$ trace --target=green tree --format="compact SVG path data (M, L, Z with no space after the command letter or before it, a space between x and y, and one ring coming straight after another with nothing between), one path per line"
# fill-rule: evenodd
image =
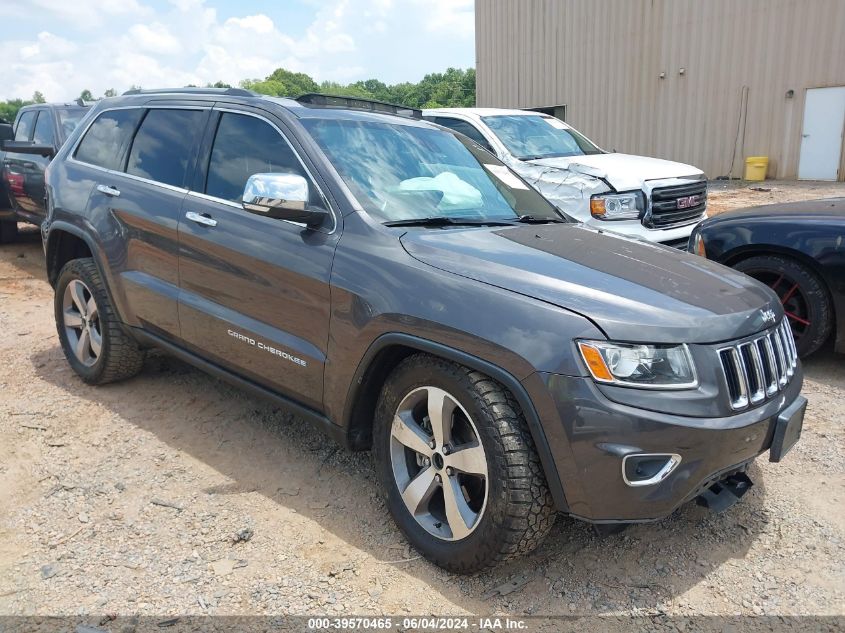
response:
M19 109L26 105L30 105L34 102L20 99L12 99L4 102L0 102L0 118L9 122L13 122Z
M91 91L87 89L84 89L81 93L79 98L83 100L84 101L93 101L94 99L93 95Z
M240 87L262 94L277 96L295 97L305 93L319 91L319 85L308 75L304 73L295 73L279 67L263 80L257 79L250 79L244 80L240 83Z
M475 70L449 68L445 72L428 74L419 83L405 82L389 85L375 78L344 84L333 81L324 81L318 85L309 75L279 68L263 79L249 79L239 82L241 87L263 94L294 97L307 92L320 92L333 95L374 99L414 107L467 107L475 105Z
M117 93L115 89L111 88L108 88L110 89L105 90L103 96L103 98L109 98L117 96Z
M32 102L35 103L45 103L45 99L43 93L39 91L35 91L33 94L32 98Z

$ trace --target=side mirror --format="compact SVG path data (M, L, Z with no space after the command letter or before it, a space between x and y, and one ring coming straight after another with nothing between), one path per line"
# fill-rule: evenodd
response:
M0 142L0 149L7 152L27 154L40 155L49 158L55 157L57 149L51 145L43 144L37 144L26 141L6 141Z
M14 136L13 125L6 123L0 123L0 142L4 141L13 140Z
M261 173L250 176L245 186L242 198L242 204L245 210L268 217L306 224L309 228L313 228L320 225L328 215L327 210L309 205L309 183L302 175L283 173Z

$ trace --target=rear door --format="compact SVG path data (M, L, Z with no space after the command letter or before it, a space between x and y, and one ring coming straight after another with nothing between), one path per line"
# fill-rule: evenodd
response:
M328 207L312 167L280 120L260 111L230 106L214 111L194 189L186 198L179 225L181 290L178 310L184 339L193 351L246 378L319 410L322 406L322 390L330 311L330 275L335 246L339 235L336 213L325 227L316 230L283 220L259 216L242 209L241 198L248 176L258 173L297 173L308 179L312 203Z
M174 340L180 337L177 301L179 291L177 234L179 215L195 165L198 148L210 111L210 106L157 103L153 106L113 110L102 113L87 130L74 154L73 161L85 164L93 181L87 214L109 259L112 278L111 286L131 325L140 326L157 335Z

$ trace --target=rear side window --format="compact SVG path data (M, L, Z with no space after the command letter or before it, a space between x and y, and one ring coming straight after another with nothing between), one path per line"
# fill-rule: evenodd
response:
M259 173L292 173L307 176L292 149L274 128L266 122L255 117L225 112L221 115L210 159L205 193L218 198L233 201L240 201L249 176ZM312 195L316 195L316 189L311 186Z
M477 128L466 122L461 120L443 117L437 117L433 119L435 123L451 129L465 135L486 149L490 149L490 144Z
M108 169L122 171L125 156L136 127L143 114L143 110L138 108L108 111L100 114L87 131L75 153L75 158L80 161Z
M184 187L192 157L196 154L197 141L207 113L201 110L165 109L151 109L144 118L132 144L126 169L127 173L177 187Z
M17 141L29 141L37 113L37 111L33 110L22 113L17 124L14 140Z
M35 127L33 140L35 144L51 145L55 145L55 137L51 113L46 110L42 110L39 114Z

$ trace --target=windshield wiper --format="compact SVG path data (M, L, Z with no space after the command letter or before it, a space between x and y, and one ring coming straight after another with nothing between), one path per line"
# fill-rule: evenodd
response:
M561 223L568 223L568 221L562 218L548 217L539 217L531 215L520 215L515 221L520 223L531 224Z
M509 226L510 222L500 220L486 219L458 218L442 216L433 216L422 218L413 218L402 220L384 222L383 224L390 227L437 226Z

